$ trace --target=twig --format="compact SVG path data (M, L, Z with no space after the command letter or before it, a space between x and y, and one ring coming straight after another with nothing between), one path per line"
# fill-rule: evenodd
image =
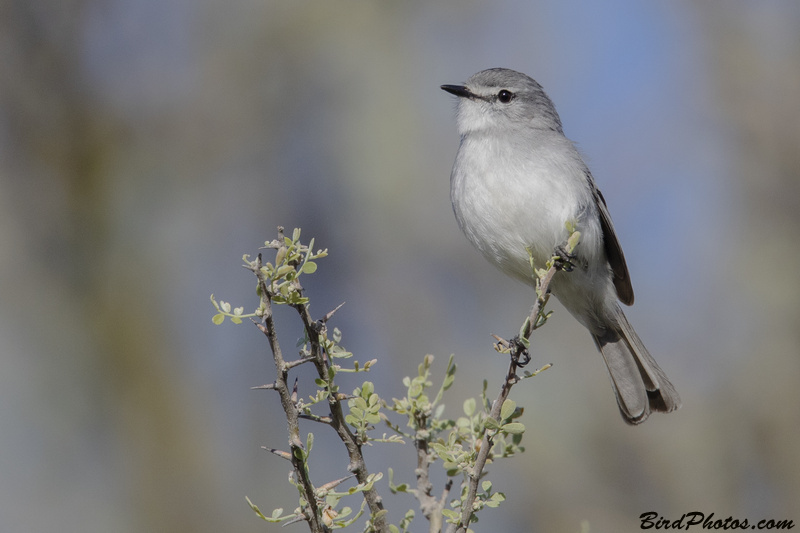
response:
M474 467L469 474L469 480L467 497L461 503L461 518L458 524L451 523L447 529L447 533L462 533L467 531L474 511L473 506L476 499L480 480L493 444L494 433L484 427L481 445ZM502 407L509 395L512 386L520 380L515 373L520 365L520 358L528 355L524 344L518 339L510 342L502 341L506 346L511 346L511 361L499 394L493 402L489 416L495 420L500 421ZM540 279L537 292L538 296L532 309L528 323L522 334L526 341L530 339L541 311L549 296L549 284L560 267L554 262Z
M274 390L276 386L275 387L275 383L270 383L272 384L267 384L259 386L255 386L250 388L252 390Z
M255 324L267 337L273 357L277 375L272 387L279 393L281 404L287 419L289 434L289 444L292 452L290 458L297 481L300 486L309 508L305 518L308 522L312 533L323 533L326 529L319 519L320 514L313 485L303 461L303 445L299 435L299 411L296 404L292 399L292 392L287 385L288 373L288 366L283 357L275 329L270 298L266 279L261 271L262 261L259 253L254 271L258 278L265 309L262 323Z
M349 458L348 471L352 472L359 483L367 483L369 474L361 450L361 445L350 430L345 420L340 398L334 395L329 395L328 401L331 415L329 424L333 427L346 447ZM324 380L328 380L328 370L330 363L319 340L320 335L325 329L325 321L316 322L312 319L307 305L293 306L299 314L303 323L311 348L312 360L318 372L319 377ZM364 496L374 521L375 530L381 533L388 532L388 526L385 519L385 513L380 495L374 487L364 491ZM333 312L325 316L329 319Z
M332 393L328 394L330 416L319 416L302 413L298 403L297 380L290 391L287 381L290 369L306 362L313 362L321 379L327 382L330 378L330 362L321 340L327 322L341 306L335 308L318 321L312 319L307 305L302 297L281 303L287 303L297 311L301 318L310 346L310 353L296 361L285 361L279 345L273 319L272 299L286 296L285 290L279 294L275 291L288 285L290 293L298 296L302 296L302 289L296 277L286 281L276 287L268 268L263 268L262 257L259 253L255 262L246 261L246 267L256 275L261 299L260 315L263 319L255 325L267 336L277 371L277 377L274 383L255 388L272 389L278 391L288 424L291 458L297 483L308 506L303 512L312 532L319 533L329 531L323 522L316 491L310 479L302 443L299 434L299 418L325 423L334 428L347 449L349 460L348 470L355 476L359 484L371 486L362 491L372 516L372 525L377 533L388 533L388 527L380 496L371 482L361 450L361 444L350 430L346 422L341 403L347 400L349 396ZM265 248L276 249L276 268L303 268L306 263L300 265L288 263L278 267L286 257L287 250L283 227L278 227L278 239L266 244Z
M453 484L453 480L449 478L446 483L439 502L440 508L444 508L446 501Z
M331 417L326 416L322 416L316 415L312 413L305 414L300 412L299 418L317 422L326 424L330 425L332 421Z
M427 423L427 417L420 415L417 419L416 423L417 431L414 439L417 452L417 466L415 473L417 484L415 495L420 505L420 508L423 515L429 522L429 533L437 533L441 531L442 523L442 517L443 501L438 501L432 494L433 486L429 478L429 469L431 462L429 455L427 436L420 434L423 432L428 432Z

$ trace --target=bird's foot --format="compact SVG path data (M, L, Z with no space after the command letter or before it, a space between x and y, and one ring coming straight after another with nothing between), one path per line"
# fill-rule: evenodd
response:
M517 366L522 367L526 366L531 361L531 357L525 343L524 344L518 335L508 341L511 349L510 351L512 360Z
M558 270L562 270L566 272L571 272L574 268L573 260L577 257L574 253L567 252L565 245L567 243L559 245L555 248L556 254L553 264Z

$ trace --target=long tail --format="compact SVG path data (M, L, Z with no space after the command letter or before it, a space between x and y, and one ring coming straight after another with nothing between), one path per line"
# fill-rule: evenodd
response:
M647 419L651 411L670 412L680 407L681 401L674 387L650 354L628 321L621 309L617 308L617 328L609 327L602 336L593 335L594 340L604 359L610 375L620 412L627 423L633 425L639 424Z

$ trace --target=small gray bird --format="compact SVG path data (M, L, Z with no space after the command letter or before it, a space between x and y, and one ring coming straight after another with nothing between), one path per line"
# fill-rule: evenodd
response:
M529 249L540 267L567 238L566 221L575 221L581 237L572 260L574 271L556 275L550 285L552 292L572 315L589 330L606 363L621 414L628 424L640 424L654 411L669 412L679 408L681 401L673 386L652 357L626 318L617 301L631 306L634 296L626 262L603 197L586 165L572 142L564 136L560 119L552 102L537 82L526 75L509 69L495 68L479 72L468 79L464 85L442 85L442 89L457 96L457 125L461 140L451 176L451 200L458 224L470 242L493 264L505 273L529 284L534 284L529 259Z

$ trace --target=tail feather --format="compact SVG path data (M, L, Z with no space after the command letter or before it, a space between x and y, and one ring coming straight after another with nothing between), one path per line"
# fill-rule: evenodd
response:
M680 407L681 401L674 387L650 354L620 309L618 309L617 328L609 328L601 335L593 335L594 340L606 363L621 414L627 423L635 425L646 420L651 411L670 412Z

